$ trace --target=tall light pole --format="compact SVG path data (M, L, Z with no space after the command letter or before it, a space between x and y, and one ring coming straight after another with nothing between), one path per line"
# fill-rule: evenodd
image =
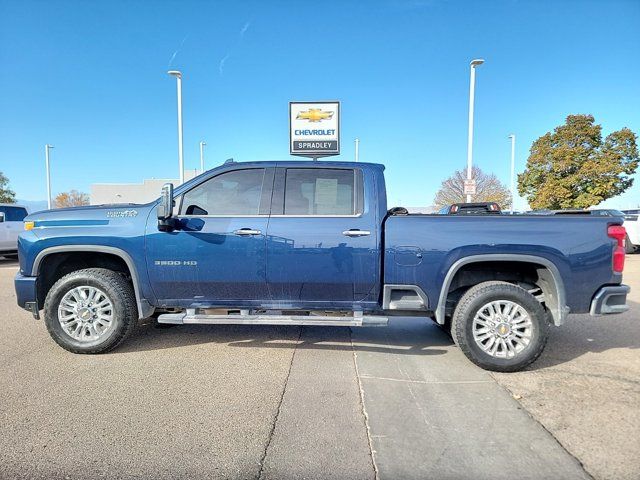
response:
M355 138L355 162L358 162L359 160L359 142L360 142L359 138Z
M472 175L473 139L473 125L474 107L475 85L475 70L477 66L483 64L485 59L475 59L470 62L470 83L469 106L468 129L468 141L467 164L467 180L472 180ZM471 203L471 194L466 194L466 201Z
M511 167L510 176L511 198L511 214L515 213L514 212L515 188L515 134L511 134L507 137L511 139Z
M206 142L204 141L200 141L199 146L200 144L200 155L201 173L205 172L204 171L204 147L206 144Z
M180 184L184 183L184 169L183 146L183 133L182 110L182 76L180 71L175 70L171 70L166 72L177 79L177 93L178 115L178 146L180 178Z
M50 210L52 207L51 190L50 171L49 150L55 147L46 143L45 148L45 161L46 171L47 191L47 195L48 209Z

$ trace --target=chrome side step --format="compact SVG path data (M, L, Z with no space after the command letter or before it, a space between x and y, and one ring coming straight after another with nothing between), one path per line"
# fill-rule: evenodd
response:
M243 324L270 325L294 325L317 326L386 326L388 322L388 317L365 315L360 312L354 312L352 316L326 315L284 315L263 313L257 314L251 314L249 310L241 310L239 314L212 314L200 313L195 309L187 309L187 312L162 314L158 316L157 321L164 324Z

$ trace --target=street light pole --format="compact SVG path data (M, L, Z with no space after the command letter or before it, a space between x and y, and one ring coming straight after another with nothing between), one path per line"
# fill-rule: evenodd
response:
M512 134L507 137L511 139L511 167L510 176L511 198L511 214L515 213L514 212L515 190L515 134Z
M355 138L355 162L358 162L359 160L359 138Z
M475 68L485 62L483 59L473 59L470 64L470 83L469 106L468 129L468 141L467 164L467 180L472 180L472 168L473 134L474 99L475 95ZM466 198L467 203L471 202L471 195L467 193Z
M45 147L45 162L46 170L47 192L47 197L48 209L50 210L52 208L51 189L50 172L49 149L54 148L52 145L46 144Z
M200 155L201 173L205 172L204 171L204 147L206 144L206 142L202 141L200 141Z
M180 71L175 70L171 70L166 72L177 79L177 93L178 115L178 146L180 178L180 184L184 183L184 169L183 146L183 133L182 110L182 76Z

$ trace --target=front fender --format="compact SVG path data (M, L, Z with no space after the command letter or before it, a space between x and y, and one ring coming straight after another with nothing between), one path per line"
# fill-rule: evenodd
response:
M111 246L97 245L77 245L60 245L46 248L38 252L34 260L29 274L33 277L38 277L40 270L40 266L43 260L49 255L57 253L86 252L94 252L111 254L119 257L124 261L128 268L131 275L138 310L138 314L140 319L150 316L153 312L154 308L151 304L142 294L142 287L140 275L140 271L144 272L146 277L146 269L138 269L132 257L123 249Z

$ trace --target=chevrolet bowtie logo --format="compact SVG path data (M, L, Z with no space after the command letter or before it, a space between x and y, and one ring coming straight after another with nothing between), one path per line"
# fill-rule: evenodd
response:
M331 119L334 113L330 111L323 111L320 109L311 108L306 111L302 111L298 113L296 119L305 119L311 122L319 122L326 119Z

